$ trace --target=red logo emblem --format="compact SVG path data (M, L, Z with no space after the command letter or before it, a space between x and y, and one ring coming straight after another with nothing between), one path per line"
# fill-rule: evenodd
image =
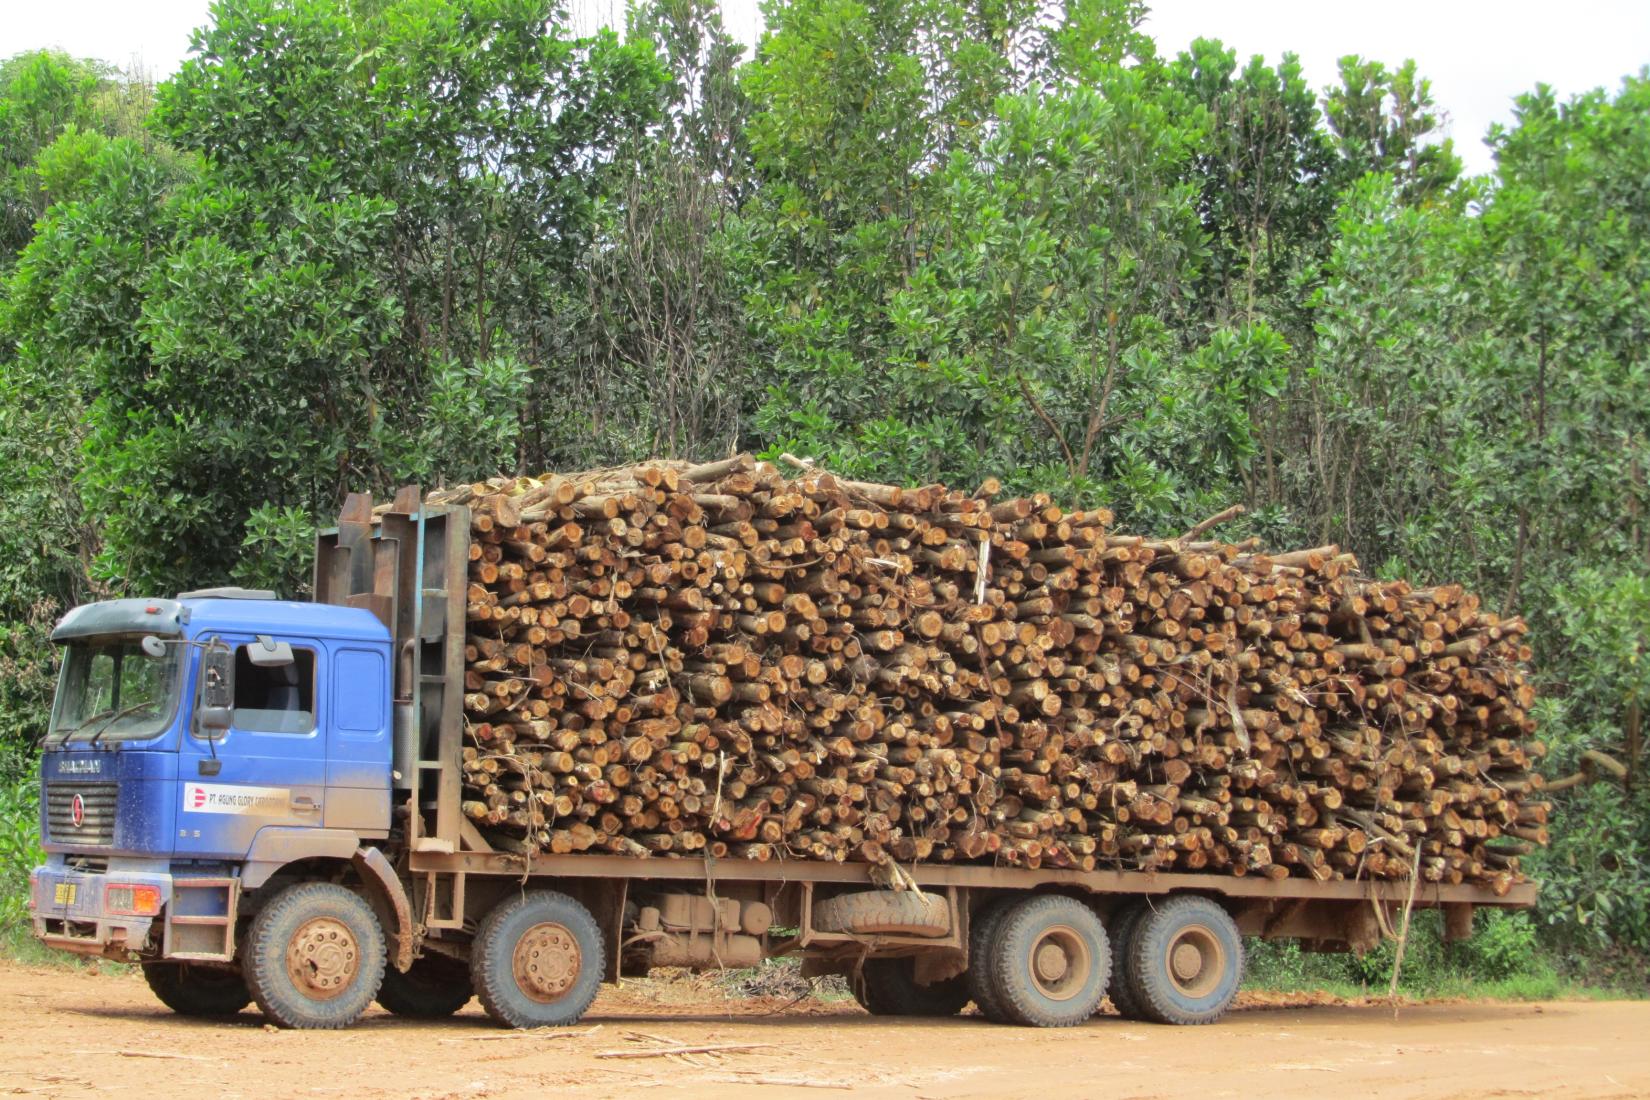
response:
M74 827L78 828L82 826L84 822L84 803L81 795L77 793L72 798L70 809L71 809L71 817Z
M201 787L194 787L192 791L191 804L190 809L197 810L204 806L207 800L207 792Z

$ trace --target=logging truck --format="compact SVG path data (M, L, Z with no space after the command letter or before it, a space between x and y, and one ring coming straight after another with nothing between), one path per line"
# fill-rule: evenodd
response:
M41 942L67 952L137 962L160 1001L182 1015L225 1017L253 1003L282 1028L348 1027L375 1001L396 1015L448 1016L476 997L494 1020L519 1029L572 1024L588 1010L600 984L662 967L740 968L799 957L804 975L845 974L864 1008L879 1015L948 1015L972 1002L987 1020L1030 1026L1075 1026L1109 1000L1124 1016L1168 1024L1211 1023L1230 1007L1243 974L1244 937L1292 938L1317 951L1369 948L1406 906L1442 908L1449 937L1469 935L1475 907L1532 905L1534 883L1493 889L1481 883L1015 866L988 861L881 863L621 851L563 852L503 847L464 812L466 583L472 558L470 511L404 490L384 509L357 495L317 542L312 602L287 602L262 591L218 587L165 598L108 600L71 609L51 635L66 652L41 765L41 830L48 861L31 875L32 926Z

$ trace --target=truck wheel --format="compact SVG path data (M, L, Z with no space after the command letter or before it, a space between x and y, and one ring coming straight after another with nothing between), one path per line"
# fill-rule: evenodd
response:
M1142 919L1152 911L1147 901L1132 901L1119 908L1113 917L1108 929L1111 951L1112 968L1108 994L1114 1008L1124 1019L1139 1020L1144 1018L1139 1005L1139 999L1132 986L1132 970L1128 962L1129 950Z
M219 1018L233 1016L251 1003L252 997L240 975L228 970L180 962L161 961L144 963L142 969L147 983L158 999L167 1007L180 1015L203 1018Z
M427 955L414 961L405 974L392 967L386 967L383 981L377 996L377 1002L385 1009L399 1016L418 1019L435 1019L450 1016L462 1009L474 995L470 977L461 962L443 956Z
M1004 901L998 900L987 905L973 916L970 927L969 965L965 975L972 1000L986 1019L995 1023L1009 1022L997 1000L991 978L991 958L996 942L997 929L1010 905Z
M327 883L309 883L290 886L274 896L252 920L244 948L243 967L247 986L260 1009L279 1027L302 1029L337 1029L353 1025L373 1002L382 981L386 956L384 934L368 902L342 885Z
M969 1002L970 994L962 974L930 985L919 985L914 978L914 960L910 958L866 959L854 991L856 999L872 1015L894 1016L942 1017L956 1015Z
M1097 915L1081 902L1059 895L1042 895L1018 901L1007 910L995 931L996 945L989 958L989 975L997 1004L1007 1021L1027 1026L1048 1027L1074 1026L1088 1020L1105 994L1110 968L1110 953L1105 930Z
M1142 1018L1165 1024L1191 1025L1215 1022L1227 1011L1235 997L1243 975L1243 945L1235 924L1225 910L1209 899L1190 895L1173 897L1147 912L1136 927L1128 951L1129 985Z
M572 1025L581 1018L595 997L605 970L603 933L588 910L575 899L554 891L534 891L512 897L494 908L480 923L471 952L471 972L474 988L488 1014L498 1022L518 1028Z
M949 905L944 895L909 891L870 890L841 894L817 902L812 909L812 927L821 932L856 934L893 934L934 937L946 936L950 931Z

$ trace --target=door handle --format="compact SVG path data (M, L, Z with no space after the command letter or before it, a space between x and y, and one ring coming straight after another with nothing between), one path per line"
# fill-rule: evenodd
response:
M290 801L290 808L300 813L307 813L314 812L320 809L319 804L313 799L306 796L294 796Z

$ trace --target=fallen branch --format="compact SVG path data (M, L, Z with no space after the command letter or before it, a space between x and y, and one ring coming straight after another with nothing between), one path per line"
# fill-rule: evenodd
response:
M161 1051L151 1051L131 1049L108 1049L106 1050L75 1050L70 1053L74 1055L97 1056L115 1056L127 1058L138 1058L168 1060L179 1060L203 1062L219 1062L223 1059L204 1056Z
M712 1044L692 1046L683 1045L639 1050L612 1050L598 1053L595 1057L603 1059L632 1059L670 1056L683 1054L745 1052L753 1050L774 1048L774 1044L766 1043L743 1043L741 1044Z
M848 1083L816 1081L805 1078L792 1077L758 1076L744 1072L697 1079L709 1082L767 1085L785 1087L842 1090L853 1090L856 1086Z
M598 1024L590 1028L578 1031L568 1031L563 1029L546 1027L498 1034L445 1038L438 1040L443 1043L455 1043L479 1041L501 1041L531 1038L543 1040L550 1040L587 1037L601 1031L604 1025Z
M624 1033L624 1039L632 1041L642 1040L677 1046L687 1045L682 1041L671 1037L631 1030Z

